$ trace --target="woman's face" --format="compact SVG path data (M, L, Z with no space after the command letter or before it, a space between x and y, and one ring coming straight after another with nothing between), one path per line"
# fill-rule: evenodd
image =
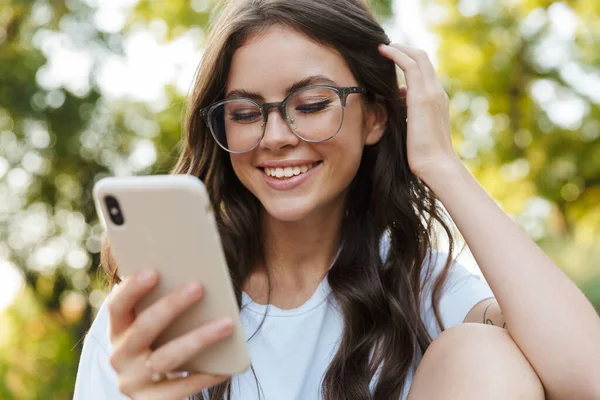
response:
M231 160L234 171L244 186L256 196L270 216L281 221L297 221L313 216L324 215L340 208L347 188L357 172L365 144L374 144L381 138L385 121L375 116L375 111L363 111L361 95L351 94L347 98L342 127L337 135L328 141L317 143L306 142L295 135L275 108L270 111L263 138L259 145L248 153L231 154ZM261 103L282 101L289 93L289 88L301 82L306 86L324 84L343 87L359 86L342 57L333 50L313 41L303 34L291 29L276 26L259 35L252 37L234 53L227 82L226 97L232 97L232 91L250 92L260 96L255 99ZM290 168L287 174L294 173L291 177L270 175L285 175L286 167Z

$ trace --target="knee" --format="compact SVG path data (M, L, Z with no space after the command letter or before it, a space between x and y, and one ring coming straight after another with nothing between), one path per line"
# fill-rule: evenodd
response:
M428 386L443 393L455 393L447 398L485 398L544 399L543 387L537 375L525 357L506 330L498 327L476 323L464 323L451 328L443 332L433 341L421 360L413 380L413 386Z

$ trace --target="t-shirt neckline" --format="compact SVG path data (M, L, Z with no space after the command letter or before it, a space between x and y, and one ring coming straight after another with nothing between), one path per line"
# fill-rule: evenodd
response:
M320 283L309 299L301 305L295 308L289 309L282 309L271 304L259 304L253 301L249 295L244 290L242 293L242 310L248 310L263 315L267 313L268 316L279 317L291 317L300 315L311 311L321 305L328 297L331 292L326 276Z

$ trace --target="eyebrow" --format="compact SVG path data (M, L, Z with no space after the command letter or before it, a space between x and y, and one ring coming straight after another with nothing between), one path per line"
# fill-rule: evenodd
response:
M318 84L326 84L337 85L337 83L331 79L325 76L321 75L314 75L302 79L296 82L289 86L286 90L286 96L302 88L313 85ZM257 101L262 101L264 100L263 96L256 92L252 92L242 89L235 89L227 93L224 99L237 98L250 98Z

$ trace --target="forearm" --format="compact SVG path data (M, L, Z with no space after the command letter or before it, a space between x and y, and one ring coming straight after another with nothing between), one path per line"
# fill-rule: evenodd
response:
M461 162L448 162L445 168L439 168L425 180L439 198L460 230L500 305L510 334L533 366L543 383L550 398L563 398L567 396L589 396L591 392L599 396L600 368L600 319L589 302L578 288L494 202Z

